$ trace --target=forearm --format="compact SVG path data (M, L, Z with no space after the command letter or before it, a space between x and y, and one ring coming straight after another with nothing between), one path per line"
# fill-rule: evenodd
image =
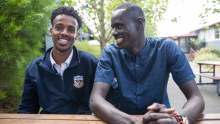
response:
M181 114L185 115L188 118L190 123L195 122L200 116L204 109L205 105L203 98L200 96L194 96L186 102L183 107Z
M200 116L204 109L205 105L202 95L197 86L195 80L191 80L187 82L180 86L180 88L184 94L187 99L187 101L184 105L182 109L182 112L179 112L184 115L188 118L188 119L190 123L192 123L196 121Z
M111 124L127 124L137 121L138 121L142 120L136 117L132 116L120 111L104 99L100 97L96 96L97 97L91 97L90 102L90 107L91 109L94 113L96 115L107 122Z
M22 95L20 105L18 107L18 111L16 112L21 113L28 113L37 114L39 111L40 107L39 102L39 98L37 92L35 88L36 88L32 81L27 79L26 79L24 83Z
M24 91L22 95L21 102L19 106L18 105L18 109L17 113L25 113L32 114L36 114L38 113L40 108L38 98L38 96L37 96L32 93L25 91Z

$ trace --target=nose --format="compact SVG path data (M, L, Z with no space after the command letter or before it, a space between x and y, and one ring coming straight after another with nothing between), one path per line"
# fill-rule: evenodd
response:
M115 38L118 34L118 29L117 28L113 28L112 34Z
M61 33L63 35L68 35L68 31L67 28L64 28Z

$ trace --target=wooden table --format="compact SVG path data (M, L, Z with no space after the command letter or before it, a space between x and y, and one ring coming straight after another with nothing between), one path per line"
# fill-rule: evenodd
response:
M199 68L199 72L200 74L205 73L212 73L212 76L215 77L216 75L216 66L220 66L220 62L218 61L200 61L202 62L198 62ZM200 75L199 77L199 83L203 82L202 81L202 79ZM204 67L205 65L206 69L202 68L203 65Z
M43 114L0 114L0 124L107 124L95 116L91 115L67 115ZM218 114L207 114L201 115L200 119L195 123L193 124L220 124L220 113Z
M0 114L0 124L107 124L105 123L95 116L91 115L67 115L49 114Z

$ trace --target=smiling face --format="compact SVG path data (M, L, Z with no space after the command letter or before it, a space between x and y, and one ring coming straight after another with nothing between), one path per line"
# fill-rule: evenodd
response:
M133 48L136 43L138 35L137 26L136 22L133 16L128 14L125 9L118 9L114 11L111 20L111 26L113 30L113 35L116 41L116 43L119 49L128 49L128 50Z
M74 43L78 36L78 32L77 27L78 29L78 23L76 19L74 17L63 14L56 16L53 21L52 28L50 29L50 33L51 32L54 45L54 46L53 50L61 52L65 52L73 50L72 49L72 47Z

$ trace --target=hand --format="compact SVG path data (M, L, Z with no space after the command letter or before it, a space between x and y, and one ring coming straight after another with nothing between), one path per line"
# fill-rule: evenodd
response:
M143 120L142 117L135 116L131 116L130 119L132 120L128 123L131 124L143 124Z
M178 124L177 120L169 114L167 113L160 113L148 112L144 115L143 120L143 124Z
M150 106L148 108L147 106L148 112L154 112L165 113L169 113L169 114L175 111L175 109L173 108L166 108L166 106L164 104L154 103Z
M152 106L147 107L148 111L144 116L143 119L143 123L146 124L144 123L151 124L167 124L165 123L172 124L177 124L177 122L175 118L170 115L170 113L174 112L176 110L173 108L165 108L167 107L163 104L155 103L151 105Z

